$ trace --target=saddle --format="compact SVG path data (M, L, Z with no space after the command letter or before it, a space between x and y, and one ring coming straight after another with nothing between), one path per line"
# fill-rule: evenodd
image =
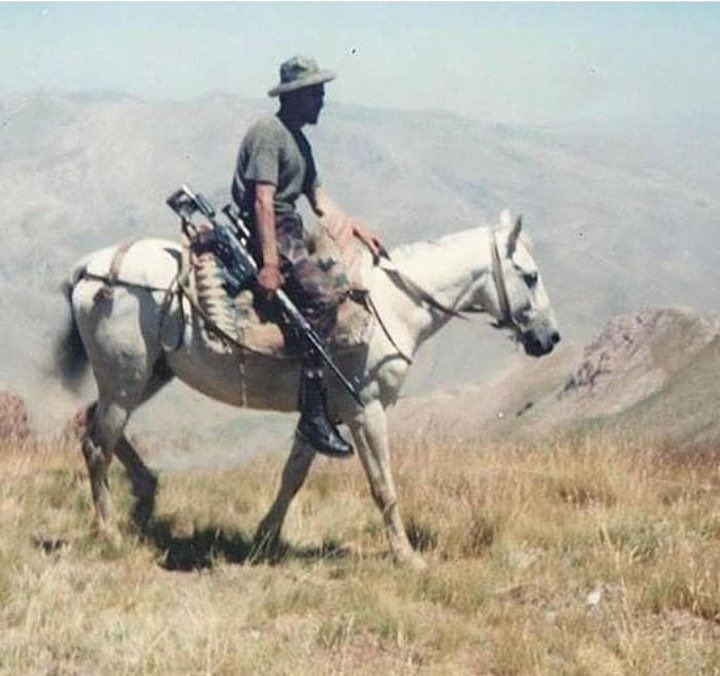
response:
M256 299L253 284L245 284L240 290L233 288L234 280L226 260L211 247L203 246L183 235L181 266L179 278L180 288L202 319L201 326L207 345L215 351L230 352L239 348L267 356L278 358L299 356L299 347L291 338L289 329L275 313L267 313L265 304ZM374 316L365 303L367 293L364 279L372 264L370 253L358 240L337 243L329 235L326 228L321 226L308 236L308 246L314 256L342 261L350 283L350 292L338 309L338 319L330 347L336 352L353 351L367 344L372 329Z

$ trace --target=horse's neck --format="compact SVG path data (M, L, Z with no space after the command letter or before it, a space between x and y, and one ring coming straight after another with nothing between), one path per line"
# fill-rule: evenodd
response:
M445 307L460 310L476 280L491 269L492 261L487 228L476 228L444 236L440 239L415 243L403 246L393 251L391 255L399 270L429 293ZM451 318L448 314L410 297L406 297L405 307L399 308L413 344L413 349L441 328Z

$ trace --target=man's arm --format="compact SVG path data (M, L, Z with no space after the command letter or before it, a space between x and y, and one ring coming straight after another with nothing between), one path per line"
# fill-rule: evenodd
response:
M261 288L271 295L282 286L284 280L280 272L277 242L274 203L274 198L276 191L275 185L267 183L255 183L255 191L254 210L257 229L263 256L263 265L258 274L257 281Z
M313 190L309 198L314 213L322 219L331 237L341 245L354 236L361 240L370 250L374 257L387 253L379 238L345 213L329 196L319 184Z

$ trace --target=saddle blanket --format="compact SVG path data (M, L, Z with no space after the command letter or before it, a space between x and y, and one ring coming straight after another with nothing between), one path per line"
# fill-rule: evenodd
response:
M233 298L227 292L224 285L226 277L221 264L212 252L205 250L199 255L193 251L192 243L183 238L182 268L180 278L183 291L204 319L204 332L209 348L225 352L242 347L254 352L273 357L296 357L299 349L289 337L288 330L272 318L259 314L253 291L245 288ZM372 265L371 255L363 244L354 239L342 243L342 248L329 235L326 228L321 225L307 236L312 255L342 260L350 282L350 295L338 308L338 319L330 348L337 352L352 351L368 344L375 318L362 300L367 292L364 280Z

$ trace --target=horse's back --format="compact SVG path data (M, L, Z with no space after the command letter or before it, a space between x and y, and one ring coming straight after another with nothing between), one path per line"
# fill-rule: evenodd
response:
M71 280L74 285L84 276L96 278L107 277L111 275L123 284L133 284L155 288L167 288L178 272L181 256L181 248L178 243L158 238L147 238L126 243L109 246L89 254L76 263L72 270Z

